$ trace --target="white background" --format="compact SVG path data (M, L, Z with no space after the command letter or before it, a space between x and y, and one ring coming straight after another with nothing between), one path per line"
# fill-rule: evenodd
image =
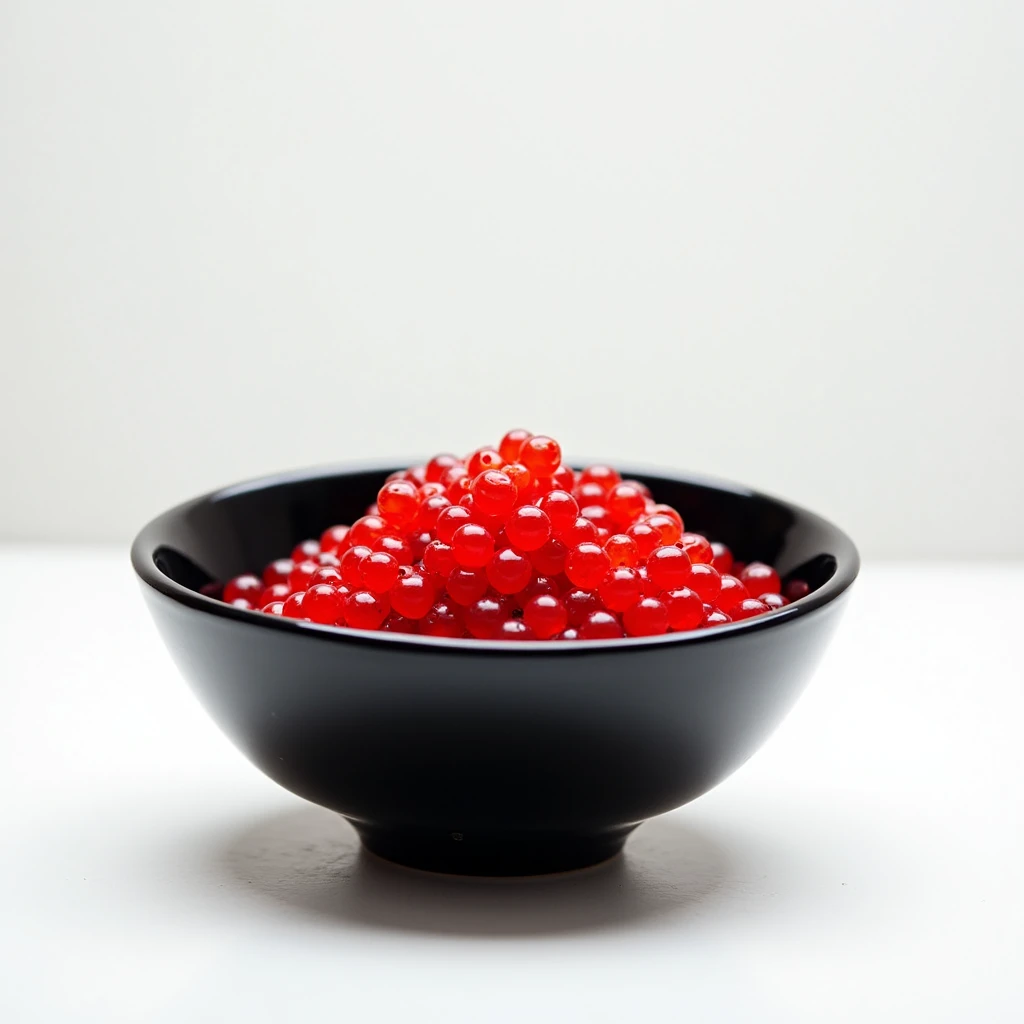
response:
M1023 4L1007 2L741 3L287 3L4 0L0 10L0 538L124 539L166 504L249 475L306 463L474 447L517 423L558 436L570 452L661 463L740 479L806 503L839 520L870 556L1022 554L1024 427L1021 284L1024 225Z

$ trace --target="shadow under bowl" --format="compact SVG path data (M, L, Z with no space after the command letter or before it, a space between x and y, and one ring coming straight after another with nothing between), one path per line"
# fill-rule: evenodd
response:
M360 516L393 466L319 470L271 477L213 492L170 510L148 524L133 542L131 557L151 613L176 663L210 715L241 751L265 774L295 794L345 815L370 851L408 866L459 874L507 875L548 873L587 866L616 855L636 825L708 792L752 755L793 705L827 644L859 567L858 551L843 532L814 513L741 487L661 472L633 471L660 500L676 506L690 528L726 542L740 560L768 560L787 578L805 578L813 589L807 597L770 614L719 628L647 638L580 642L511 642L445 639L334 628L234 608L200 592L211 583L260 568L303 538Z

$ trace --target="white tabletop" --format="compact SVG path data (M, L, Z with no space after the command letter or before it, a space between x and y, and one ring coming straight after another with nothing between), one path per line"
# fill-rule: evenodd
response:
M767 746L732 778L696 803L649 823L629 841L625 857L604 867L553 879L499 882L432 877L360 856L353 834L340 818L283 792L246 762L214 728L178 676L148 619L123 549L0 547L0 822L0 1020L17 1024L76 1021L241 1022L367 1019L378 1022L773 1021L1007 1021L1024 1019L1024 984L1018 976L1024 942L1024 785L1019 748L1024 705L1019 635L1024 617L1024 566L867 566L838 636L807 693Z

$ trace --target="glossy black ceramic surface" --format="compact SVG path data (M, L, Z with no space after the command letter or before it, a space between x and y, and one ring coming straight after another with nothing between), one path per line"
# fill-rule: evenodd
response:
M204 585L260 568L303 538L360 515L392 467L359 468L284 475L227 488L174 508L147 525L133 543L132 560L152 615L179 668L218 725L256 766L291 792L345 815L371 851L414 867L466 874L532 874L586 866L614 855L637 824L701 796L749 758L790 709L819 661L860 565L855 547L845 534L815 514L742 488L669 474L633 473L682 513L688 527L730 544L739 560L769 560L788 578L805 578L816 588L807 598L774 613L725 627L653 638L581 642L496 642L426 638L338 629L236 609L198 592Z

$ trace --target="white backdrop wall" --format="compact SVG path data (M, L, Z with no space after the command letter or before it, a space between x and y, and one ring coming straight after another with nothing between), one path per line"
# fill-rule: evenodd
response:
M151 513L199 491L266 471L345 458L471 448L516 423L557 435L571 451L678 466L742 480L801 501L841 521L869 555L1023 555L1024 307L1024 3L1002 2L557 3L419 3L5 0L0 5L0 538L126 539Z

